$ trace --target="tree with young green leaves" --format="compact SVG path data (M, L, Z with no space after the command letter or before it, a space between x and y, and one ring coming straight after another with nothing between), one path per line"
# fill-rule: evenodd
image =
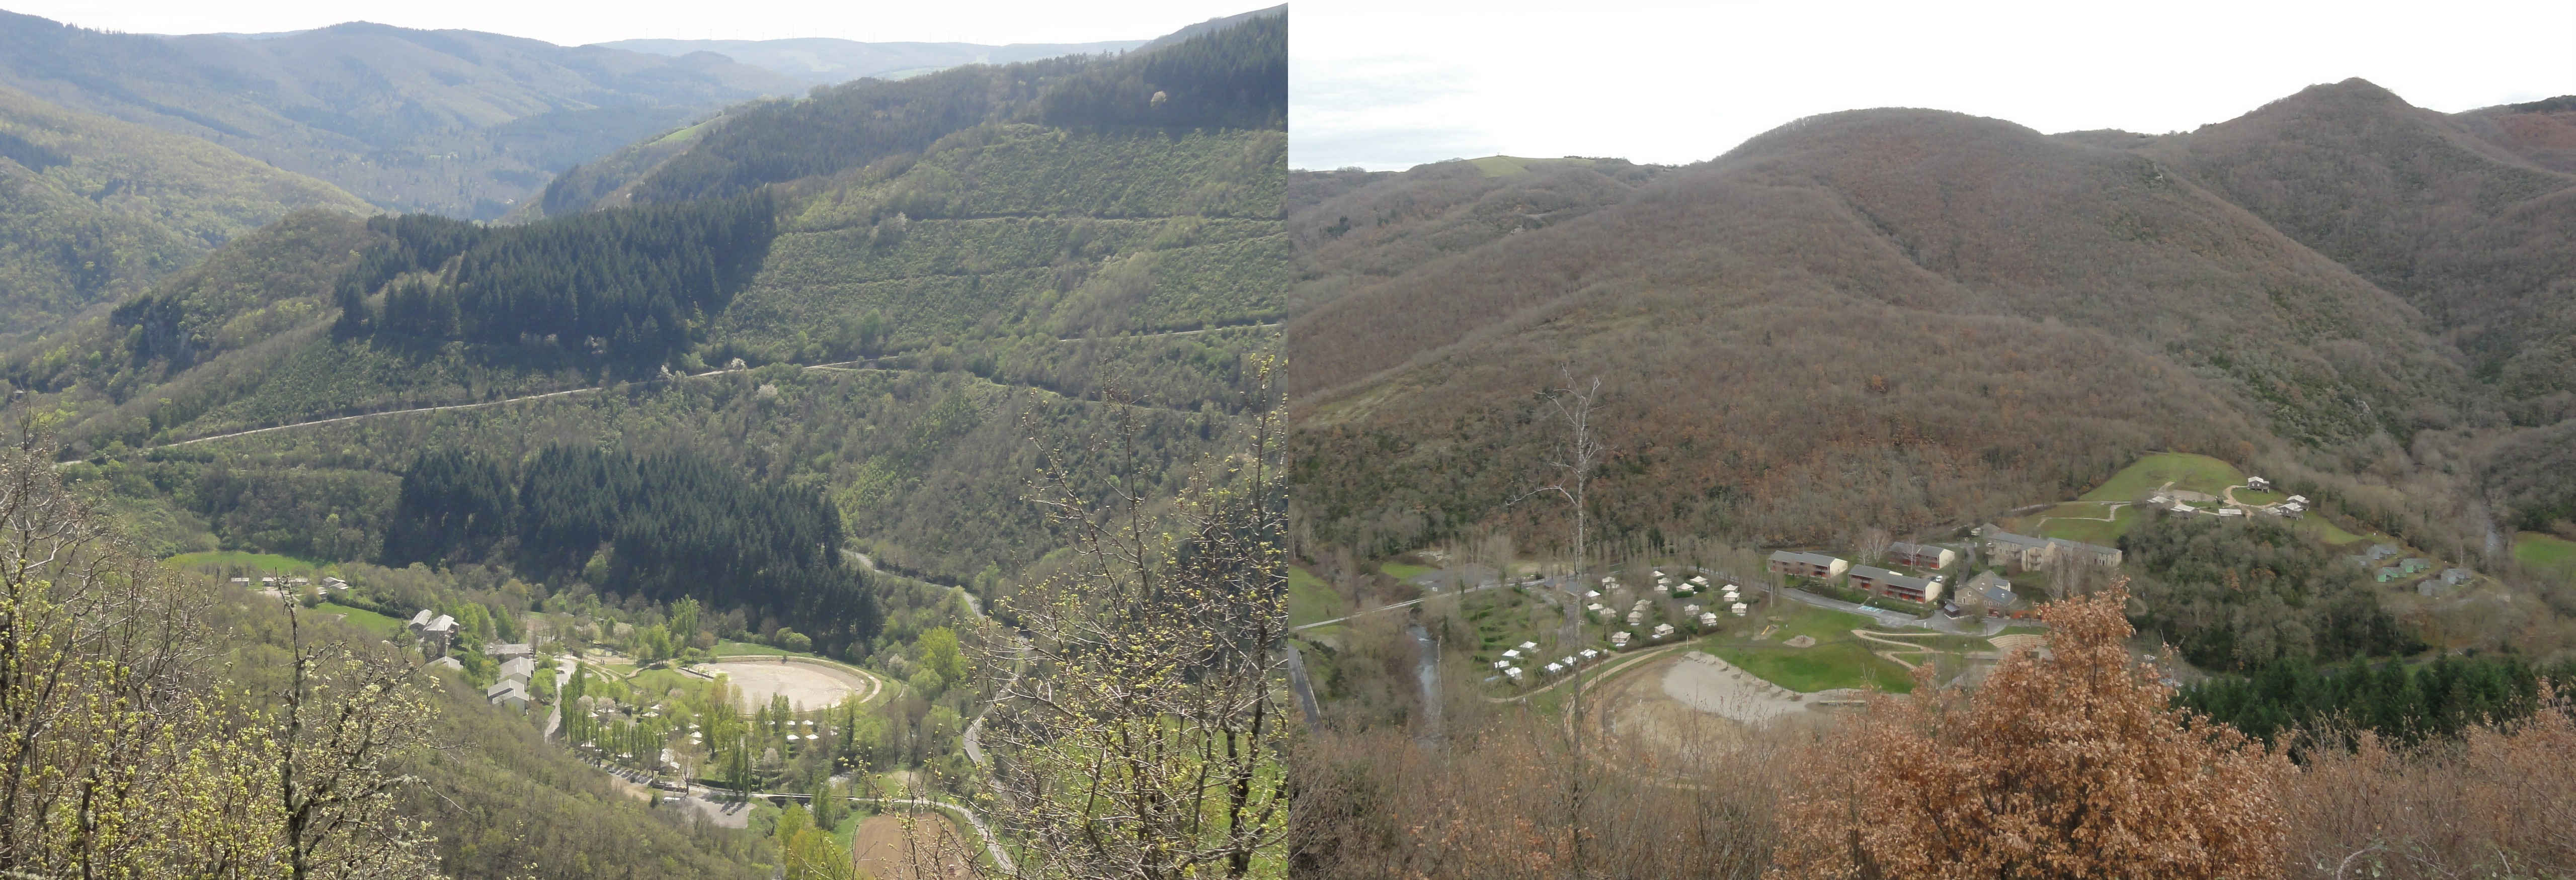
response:
M1103 505L1068 490L1060 454L1032 493L1063 528L1075 552L1055 576L1000 604L1027 632L1024 640L995 632L977 640L976 667L987 671L995 698L981 740L995 758L982 767L992 815L1031 855L1016 871L1023 876L1106 878L1239 877L1283 873L1289 785L1281 763L1288 722L1280 642L1286 635L1285 487L1276 438L1280 422L1264 366L1232 455L1203 463L1177 498L1157 499L1120 485ZM1139 451L1131 432L1105 438L1108 467L1131 468Z

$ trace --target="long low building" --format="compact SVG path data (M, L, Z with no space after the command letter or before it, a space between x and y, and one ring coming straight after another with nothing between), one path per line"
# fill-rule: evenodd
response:
M1785 575L1826 579L1840 577L1850 566L1846 560L1824 554L1787 551L1777 551L1769 556L1765 567L1771 572Z
M1907 567L1938 570L1950 567L1957 557L1957 551L1945 547L1896 541L1888 546L1888 557L1892 564Z
M2009 532L1990 524L1981 529L1986 554L1990 560L2007 564L2022 570L2044 569L2058 563L2082 559L2106 567L2117 567L2124 556L2120 549L2063 539L2030 537Z
M1857 566L1850 569L1850 586L1879 595L1919 602L1935 602L1941 595L1943 584L1928 578L1916 577L1873 566Z

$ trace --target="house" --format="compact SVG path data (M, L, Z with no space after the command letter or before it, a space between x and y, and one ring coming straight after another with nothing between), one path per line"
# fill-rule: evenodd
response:
M2465 568L2454 567L2445 569L2440 573L2439 578L2443 584L2454 586L2465 583L2474 577L2474 572Z
M1989 525L1982 530L1986 558L2023 570L2044 568L2052 551L2047 540L2004 531L1999 526Z
M1742 617L1747 615L1749 605L1740 602L1731 605L1731 611L1734 616Z
M1991 570L1979 573L1966 582L1958 596L1958 601L1969 607L1981 607L1993 609L2007 609L2018 599L2008 580Z
M1891 564L1909 567L1928 569L1946 569L1957 559L1957 552L1951 548L1903 542L1889 544L1888 555Z
M2412 557L2401 560L2398 567L2407 575L2429 570L2431 563L2430 559L2418 557Z
M1697 621L1701 627L1715 627L1718 623L1719 619L1715 613L1711 612L1703 612L1697 616Z
M1632 633L1625 631L1615 631L1610 634L1609 639L1613 649L1624 649L1633 637Z
M1660 623L1651 631L1651 638L1655 640L1662 640L1670 637L1676 633L1674 625L1667 623Z
M453 617L443 614L435 614L431 609L424 609L414 615L406 626L425 643L434 643L433 653L444 655L449 647L457 629L457 623Z
M488 644L482 652L499 660L508 660L518 658L532 657L534 653L532 646L526 643Z
M2023 570L2043 569L2059 563L2084 560L2106 567L2117 567L2123 559L2123 552L2116 548L2057 538L2038 538L2006 532L1995 526L1985 528L1986 552L1989 558Z
M525 683L532 678L537 668L536 662L530 657L519 657L503 662L500 666L500 678L505 679L515 679Z
M454 657L441 657L429 664L430 666L462 671L464 665Z
M334 590L344 590L350 585L344 580L337 577L325 577L322 581L323 586L327 589Z
M2375 544L2365 554L2367 559L2373 562L2389 557L2398 555L2401 551L2397 546L2390 544Z
M1929 579L1905 575L1885 569L1869 566L1859 566L1850 569L1850 583L1852 587L1878 595L1904 599L1915 602L1927 602L1939 598L1943 584Z
M1642 625L1645 614L1643 611L1630 611L1626 617L1626 621L1629 626L1637 626Z
M523 710L527 707L529 700L524 682L513 680L505 680L486 689L487 700L494 705Z
M1544 671L1552 676L1561 674L1565 671L1565 667L1557 663L1551 662L1544 667Z
M2377 582L2384 583L2403 576L2404 572L2394 567L2382 567L2376 570L2375 578Z
M2269 491L2272 487L2271 482L2265 478L2257 476L2250 476L2246 479L2248 488L2258 491Z
M2311 503L2310 499L2302 495L2291 495L2286 500L2290 503L2305 505Z
M1596 649L1585 649L1578 654L1583 662L1589 662L1598 658L1602 654Z
M1842 575L1850 566L1846 560L1823 554L1783 551L1777 551L1769 556L1766 566L1769 571L1784 575L1825 579L1831 579Z

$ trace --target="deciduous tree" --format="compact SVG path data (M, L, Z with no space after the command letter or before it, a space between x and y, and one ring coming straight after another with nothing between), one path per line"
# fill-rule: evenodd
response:
M2127 652L2126 589L2115 587L2095 595L2053 604L2042 614L2053 630L2048 652L2015 652L1973 694L1922 686L1908 699L1882 698L1817 746L1784 804L1775 878L2261 878L2282 876L2285 818L2277 787L2288 764L2234 730L2172 707L2173 692L2153 666L2133 663Z

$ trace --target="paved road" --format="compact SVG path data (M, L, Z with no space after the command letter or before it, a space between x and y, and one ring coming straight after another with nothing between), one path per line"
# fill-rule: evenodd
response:
M1133 339L1196 335L1218 330L1275 328L1283 325L1280 321L1262 324L1230 325L1192 330L1142 334L1132 334L1098 337L1067 337L1059 338L1059 342L1075 342L1090 339L1110 340Z
M693 374L676 374L615 385L578 388L481 402L380 411L305 421L231 432L136 448L133 453L241 437L281 430L400 415L468 410L600 392L630 384L647 384L685 379L707 378L755 369L746 367L742 369L719 369ZM799 370L853 371L861 369L904 369L908 368L876 366L883 358L872 358L822 364L800 365ZM1100 337L1104 339L1130 338L1201 333L1205 330L1160 334L1141 334L1135 337ZM58 468L86 459L57 462ZM1273 324L1244 326L1278 326Z
M1292 627L1291 631L1300 631L1349 621L1353 619L1415 606L1428 599L1449 593L1437 594L1390 604L1344 616ZM1419 575L1409 581L1434 590L1439 589L1435 582L1449 580L1443 576L1447 572L1434 572L1429 574ZM1458 594L1469 593L1500 588L1508 584L1501 581L1488 581L1459 590ZM1538 580L1527 580L1518 584L1535 586L1550 582Z

